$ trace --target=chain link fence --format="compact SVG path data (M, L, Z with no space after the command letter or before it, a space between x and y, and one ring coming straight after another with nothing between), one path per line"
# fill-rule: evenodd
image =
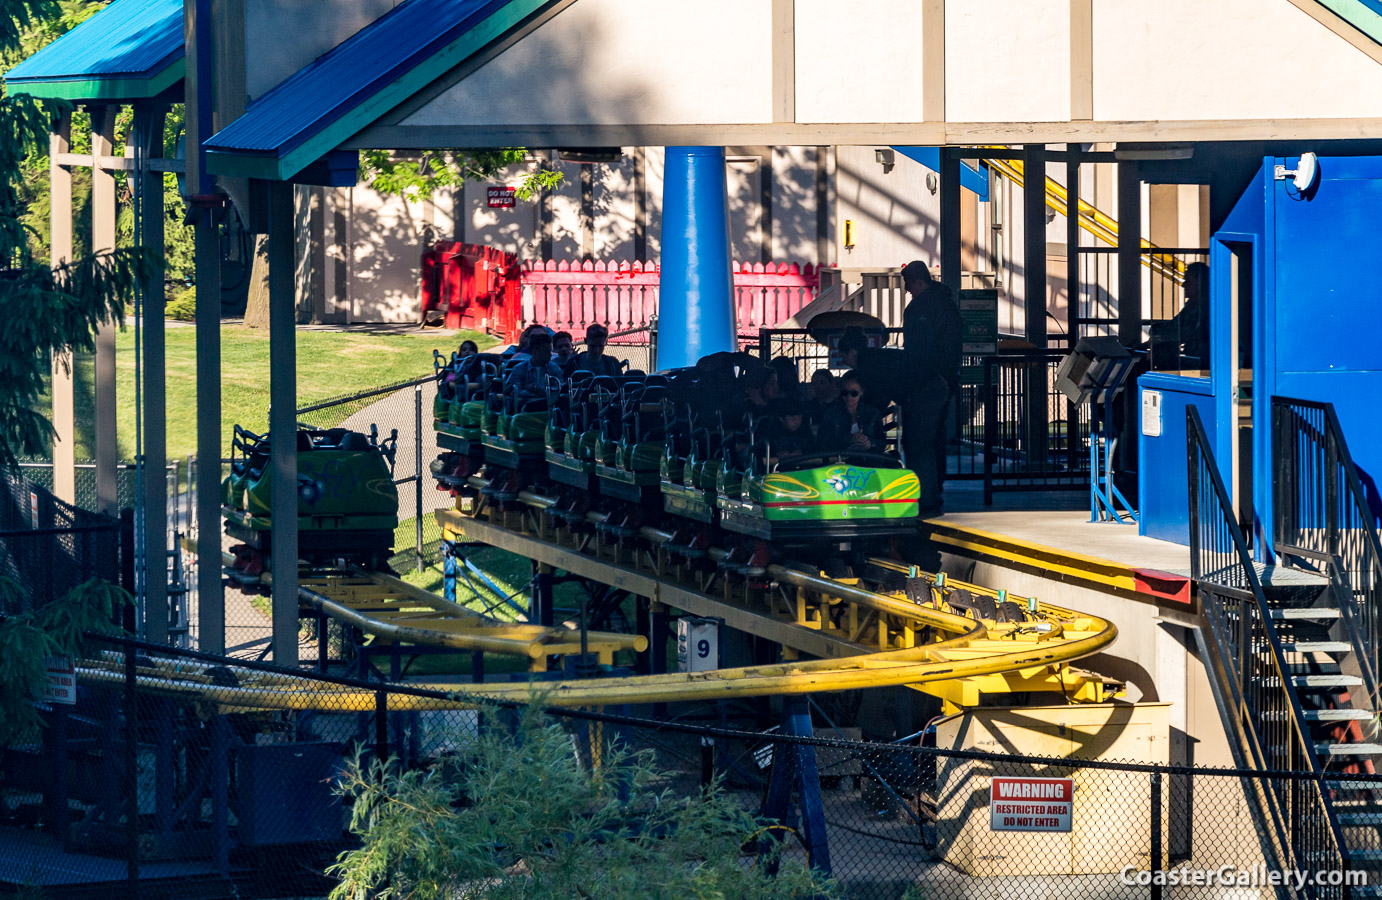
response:
M586 772L602 771L614 745L647 752L658 774L650 789L695 798L711 781L761 822L742 844L744 866L780 840L782 856L828 872L833 896L865 898L1130 898L1347 897L1350 874L1336 864L1312 870L1310 861L1281 862L1253 825L1252 796L1272 782L1302 783L1318 776L1022 756L918 745L926 732L889 743L842 739L859 731L832 727L820 708L800 698L772 701L787 713L771 727L753 707L672 705L656 720L593 710L549 710L548 719L568 734L572 751ZM302 674L116 640L80 667L76 706L49 708L45 734L6 748L0 785L0 881L74 896L323 896L334 886L325 869L360 840L348 831L348 805L335 792L355 747L446 784L464 776L469 743L492 728L511 734L515 717L501 708L462 709L466 684L442 691ZM635 797L627 801L634 826L640 809ZM1377 776L1348 777L1382 788Z
M33 610L67 594L71 589L95 577L115 582L128 581L128 570L133 568L133 519L129 515L120 520L62 502L42 485L26 477L31 468L0 471L0 574L19 582L24 608L0 610L0 614L13 614Z

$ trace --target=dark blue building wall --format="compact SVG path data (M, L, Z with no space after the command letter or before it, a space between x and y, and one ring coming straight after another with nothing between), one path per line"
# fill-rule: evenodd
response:
M1273 394L1334 403L1353 457L1366 483L1382 475L1382 252L1382 157L1327 157L1320 159L1319 185L1305 197L1288 181L1271 181L1264 212L1268 270L1258 306L1262 313L1256 335L1260 365L1255 366L1255 504L1262 522L1271 523L1270 399ZM1295 169L1295 158L1264 159L1264 177L1270 179L1274 164Z
M1211 389L1214 417L1203 416L1227 485L1232 485L1231 461L1236 419L1233 374L1232 270L1233 250L1252 253L1252 432L1253 503L1261 547L1271 547L1271 396L1280 395L1333 403L1364 482L1382 480L1382 157L1322 157L1318 184L1305 196L1288 180L1275 180L1274 166L1296 169L1298 158L1268 158L1211 240ZM1184 455L1173 464L1159 457L1175 451L1174 441L1142 442L1143 534L1185 542ZM1155 387L1173 392L1179 387L1203 412L1203 381L1158 373ZM1175 409L1167 405L1167 425Z

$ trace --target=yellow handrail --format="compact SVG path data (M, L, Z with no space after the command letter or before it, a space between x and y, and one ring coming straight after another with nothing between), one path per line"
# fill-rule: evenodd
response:
M1118 241L1118 222L1082 199L1077 199L1077 214L1080 227L1086 232L1108 244L1116 246ZM1143 254L1142 264L1152 269L1155 273L1172 279L1178 284L1182 284L1186 264L1168 254ZM990 167L1020 187L1024 186L1024 167L1021 161L990 158L987 162ZM1064 214L1067 208L1068 194L1065 186L1047 175L1045 189L1046 203ZM1145 239L1140 239L1141 248L1156 251L1159 247ZM1007 149L995 147L991 149Z

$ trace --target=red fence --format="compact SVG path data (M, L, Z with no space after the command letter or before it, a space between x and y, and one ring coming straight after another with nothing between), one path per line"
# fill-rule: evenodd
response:
M566 260L523 264L522 283L533 291L532 320L557 330L568 330L578 337L587 325L599 322L614 331L645 325L657 313L659 273L656 263L596 262L572 263ZM795 263L735 263L733 276L740 333L775 325L789 318L815 297L820 278L812 264L802 267Z

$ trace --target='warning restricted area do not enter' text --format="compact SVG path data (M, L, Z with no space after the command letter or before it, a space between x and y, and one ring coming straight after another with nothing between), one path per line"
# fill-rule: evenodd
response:
M991 831L1071 832L1073 797L1073 780L1068 778L1035 778L995 777L991 780L990 807Z

